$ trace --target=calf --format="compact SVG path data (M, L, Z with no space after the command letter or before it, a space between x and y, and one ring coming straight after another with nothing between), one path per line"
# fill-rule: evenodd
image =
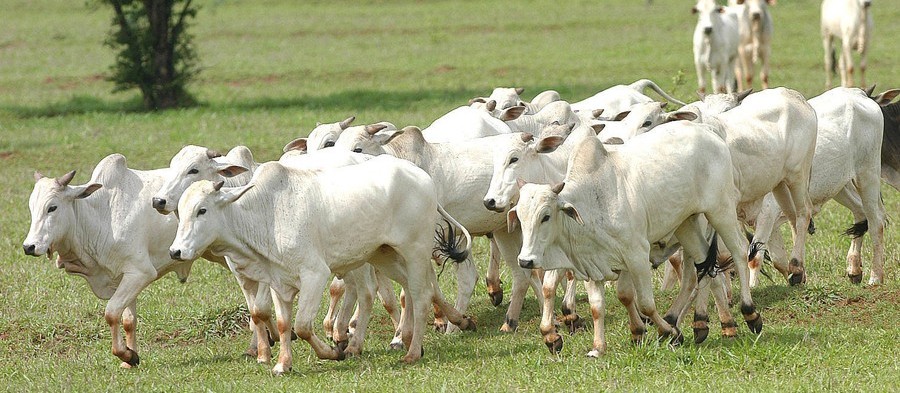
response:
M852 52L855 48L860 54L860 85L865 87L865 73L867 65L867 53L871 40L871 36L874 25L873 17L870 9L872 0L823 0L821 8L821 32L824 49L824 58L826 77L826 87L830 89L832 82L832 75L836 70L835 60L834 39L838 37L841 41L841 54L836 67L840 71L841 85L846 87L853 86L853 74L854 70Z
M332 274L343 275L367 262L402 285L412 305L404 310L402 319L413 318L401 334L408 351L402 361L413 362L421 357L426 313L433 300L452 321L464 329L474 329L474 323L460 314L444 300L431 265L434 229L440 216L466 236L466 248L460 249L452 227L449 236L442 239L440 251L459 262L467 257L471 243L468 233L438 205L433 183L425 172L409 163L389 157L379 157L362 164L320 171L296 169L274 162L262 165L247 186L223 189L223 183L199 182L189 187L179 202L181 217L170 254L173 259L190 259L205 249L231 257L237 273L253 281L268 283L275 298L280 342L279 359L272 372L279 375L291 369L292 361L289 321L294 297L302 306L297 312L294 329L299 337L307 341L319 358L337 360L344 358L343 347L331 348L318 338L312 328L322 291ZM361 345L363 338L355 334L349 345ZM259 342L260 347L268 346L268 342Z

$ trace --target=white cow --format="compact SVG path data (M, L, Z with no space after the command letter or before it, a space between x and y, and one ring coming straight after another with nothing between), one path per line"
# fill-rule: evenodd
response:
M464 329L474 329L474 323L456 311L444 300L431 265L435 226L441 217L466 236L466 246L461 249L456 242L454 230L440 242L438 251L457 261L463 261L469 253L471 239L466 231L438 205L432 181L424 171L407 162L390 157L379 157L362 164L320 171L297 169L274 162L263 164L247 186L223 189L223 183L199 182L189 187L179 202L180 220L170 254L173 259L191 259L204 249L231 257L238 273L253 281L268 283L276 300L280 345L279 359L272 372L279 375L291 369L292 361L289 321L295 296L300 304L294 325L297 335L308 342L319 358L337 360L344 358L343 348L331 348L314 334L313 325L322 292L332 274L343 275L368 262L403 286L412 306L404 308L402 319L412 319L401 334L409 352L402 359L412 363L421 357L426 315L432 302L439 305L452 322ZM358 353L364 339L357 333L346 350ZM261 351L269 342L259 342ZM371 300L359 306L371 306Z
M434 143L461 141L512 132L505 122L519 117L525 110L525 106L515 106L502 110L498 117L493 117L488 110L475 108L468 106L461 106L438 118L422 131L423 134L428 141Z
M515 106L523 106L526 108L525 113L530 114L536 113L549 103L561 100L559 93L553 90L547 90L538 94L529 102L523 100L520 96L524 91L524 88L495 88L489 97L478 97L474 98L469 101L470 106L477 108L486 107L487 102L494 101L494 107L489 110L494 116L499 118L503 110Z
M716 4L714 0L699 0L692 9L693 13L698 15L698 21L693 34L693 48L694 60L700 92L706 92L706 81L704 76L707 71L711 72L712 88L716 93L733 92L734 69L737 63L738 55L739 34L738 17L736 11Z
M865 73L867 65L867 53L871 40L874 24L873 17L870 9L872 0L823 0L821 14L821 33L823 41L826 77L826 87L831 87L832 74L836 71L834 44L834 39L838 37L841 41L841 55L837 62L837 68L840 72L841 85L845 87L852 86L854 68L853 64L852 51L857 50L860 55L860 85L865 87Z
M38 256L47 255L48 259L57 254L56 266L67 273L85 278L93 293L101 299L109 300L103 315L111 330L112 352L122 361L121 366L127 368L139 365L136 331L137 318L136 305L137 297L142 290L168 272L175 272L182 281L187 279L193 258L182 261L171 261L167 249L174 236L177 223L175 217L161 215L152 210L148 202L152 194L162 183L165 170L144 171L128 169L124 155L113 154L98 162L89 182L83 185L71 186L75 170L55 179L35 173L36 183L30 197L31 226L22 246L27 255ZM124 342L119 330L120 324L125 333Z
M629 85L616 85L606 89L586 99L571 104L572 109L577 112L584 111L591 111L602 109L607 113L614 114L627 110L632 104L655 101L642 93L649 87L655 92L668 101L681 105L685 105L684 103L672 97L662 90L658 85L651 81L646 79L641 79Z
M555 186L526 184L521 188L519 203L507 213L510 228L521 222L524 244L518 257L520 266L549 269L572 269L577 278L597 281L618 280L617 295L628 310L633 340L643 338L644 326L637 311L650 317L662 336L674 336L675 343L681 340L680 332L656 312L653 295L649 257L652 244L675 234L681 242L689 260L705 261L704 267L712 268L714 255L697 220L698 214L705 214L739 263L746 258L747 242L742 236L735 212L738 195L732 175L729 150L719 135L709 126L684 121L658 127L653 132L640 135L613 151L607 150L597 138L586 138L577 146L570 159L565 181ZM747 268L743 266L741 278L741 310L748 325L755 334L761 332L762 320L753 305L749 290ZM602 330L602 303L592 305L592 311L600 312L598 329ZM595 348L605 348L605 341L601 333ZM693 264L687 263L684 271L696 274Z
M805 284L806 278L804 266L806 230L811 229L811 203L809 195L810 173L816 146L817 120L816 112L799 92L783 88L775 88L748 95L747 92L732 94L721 94L706 96L701 103L692 104L682 109L698 112L702 121L724 131L728 145L731 150L736 182L740 191L740 198L738 215L744 222L754 225L763 196L772 192L792 226L792 236L794 244L788 269L790 285Z
M768 5L774 5L775 0L729 0L730 8L737 11L739 27L739 44L738 48L739 64L735 69L739 90L752 88L752 83L755 64L760 63L760 77L763 89L768 89L769 62L771 51L771 42L774 26L771 15L768 9Z
M286 159L291 156L309 153L333 146L335 142L343 131L349 128L356 117L352 116L340 122L323 124L317 122L316 126L310 133L308 137L302 137L294 139L283 147L284 154L281 159ZM381 122L377 123L384 125L389 129L396 129L396 126L389 122Z
M867 97L866 93L859 89L838 87L809 100L809 104L814 108L818 119L818 130L809 186L813 214L817 213L825 202L834 199L852 211L856 225L847 232L854 236L851 247L847 255L847 274L852 282L858 283L862 281L861 259L862 235L866 229L870 230L874 250L872 268L869 284L883 284L884 236L885 214L880 192L881 158L875 152L882 151L884 118L877 103ZM760 244L759 248L764 248L770 236L780 236L779 232L772 232L780 225L781 210L771 194L766 196L756 223L756 236L753 241ZM758 273L764 254L760 252L750 261L752 286L758 283ZM774 266L787 277L789 273L786 259L773 257Z
M414 127L406 127L400 131L387 131L377 127L371 127L366 130L345 131L336 143L336 148L376 155L387 154L410 161L426 171L434 180L440 203L474 235L491 235L505 261L510 267L513 278L511 299L501 331L511 332L516 330L525 295L530 284L540 300L540 279L516 264L514 257L521 241L518 233L508 233L505 228L505 219L503 214L488 211L482 207L481 197L488 188L492 171L491 157L492 141L496 140L497 136L447 143L437 143L429 142L422 131ZM467 308L478 273L471 261L459 265L462 274L458 272L458 294L456 308L464 312Z

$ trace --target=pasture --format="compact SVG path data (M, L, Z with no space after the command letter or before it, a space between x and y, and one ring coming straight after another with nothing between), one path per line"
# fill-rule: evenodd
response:
M900 303L900 236L897 232L900 192L882 186L887 214L885 284L877 287L853 286L845 276L848 239L840 233L852 223L851 213L831 201L815 220L817 230L807 245L808 285L798 288L764 278L753 294L766 326L757 338L740 322L738 339L722 339L714 317L709 339L702 345L687 344L674 349L656 342L653 330L642 347L630 343L625 311L607 288L607 355L589 360L590 331L564 336L565 346L559 357L548 354L538 330L539 306L529 291L517 334L500 334L511 281L505 267L501 271L507 298L500 308L491 307L481 278L468 313L478 322L478 332L449 335L427 332L423 360L410 366L397 362L403 353L386 349L392 333L387 314L377 304L362 356L340 362L318 361L304 342L294 346L294 372L279 378L272 377L270 367L242 357L249 336L243 299L230 272L199 259L185 285L169 274L142 292L138 302L141 366L124 371L110 352L110 332L103 318L104 302L97 299L81 278L67 276L46 259L25 257L21 245L29 226L28 199L35 169L51 177L78 169L74 184L86 183L95 164L109 153L123 153L132 169L162 168L184 144L198 144L225 151L236 145L248 145L258 162L277 159L285 142L308 133L319 122L335 122L355 114L358 125L380 121L422 126L474 96L487 95L494 86L526 87L525 97L553 88L574 102L611 85L649 78L681 100L693 100L696 87L690 39L695 22L690 1L656 0L649 7L641 0L503 2L499 1L339 1L321 2L204 0L192 30L204 71L190 89L203 104L194 108L157 113L140 113L137 92L111 94L112 84L104 79L114 54L102 44L108 29L111 10L79 1L5 1L0 33L0 364L0 389L15 391L213 391L262 390L459 391L637 390L696 391L703 389L747 391L891 391L900 386L900 326L892 324ZM786 0L773 7L772 86L789 86L812 98L824 90L818 0ZM866 81L878 83L877 92L900 86L900 56L896 42L900 9L893 0L874 1L875 29ZM487 243L480 239L474 252L482 275L487 263ZM455 294L454 273L449 266L440 278L448 296ZM871 266L871 243L867 238L863 251L865 280ZM665 309L676 293L657 291L657 302ZM581 286L578 311L583 317L590 315ZM689 323L681 325L690 343Z

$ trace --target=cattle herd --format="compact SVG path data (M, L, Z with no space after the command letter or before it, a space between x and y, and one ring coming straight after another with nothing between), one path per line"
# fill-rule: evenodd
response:
M525 102L522 88L501 88L448 112L424 129L385 122L353 126L354 118L316 126L307 137L290 141L278 161L257 163L248 149L240 145L223 155L202 146L186 146L174 155L168 167L154 170L130 170L123 155L113 154L98 162L87 184L74 185L75 171L53 178L37 173L30 201L31 225L22 247L27 255L53 257L64 272L85 278L95 295L108 301L104 316L110 327L113 352L126 368L137 366L136 301L141 290L170 271L186 281L193 262L200 257L223 265L235 275L251 314L248 355L270 363L275 340L280 344L275 374L291 369L291 340L304 339L319 358L337 360L361 353L375 297L380 298L397 332L389 346L407 351L402 361L414 362L424 354L422 340L432 306L438 330L475 330L475 321L465 315L479 275L471 256L472 236L487 236L491 248L485 283L494 306L503 303L498 271L502 260L509 268L513 287L501 332L516 332L525 294L530 287L543 308L540 329L545 345L556 354L562 349L561 325L573 331L584 323L575 312L576 282L583 281L588 293L593 330L592 358L605 353L604 283L615 282L617 299L627 308L632 341L642 341L648 321L675 345L685 339L678 327L692 304L694 341L700 343L708 336L708 300L711 293L726 337L736 336L738 325L729 310L731 286L722 271L733 268L739 280L740 311L751 333L760 333L764 323L750 296L763 260L768 258L791 286L806 283L805 238L814 231L813 216L831 198L853 212L847 274L854 283L862 282L861 237L870 232L874 249L869 284L883 283L885 213L880 193L881 179L900 190L900 103L891 103L900 90L874 91L839 86L809 100L792 89L780 88L702 95L700 101L686 104L669 96L647 79L611 87L577 103L565 102L556 91L546 91ZM655 307L651 269L665 263L681 286L669 310L661 315ZM455 305L447 301L437 282L434 265L452 262L458 283ZM314 323L328 281L331 304L322 325L331 345L315 334ZM794 241L789 255L781 241L779 225L788 221ZM644 94L647 88L681 107L673 112ZM566 278L561 318L555 316L556 288ZM399 306L391 280L402 286Z

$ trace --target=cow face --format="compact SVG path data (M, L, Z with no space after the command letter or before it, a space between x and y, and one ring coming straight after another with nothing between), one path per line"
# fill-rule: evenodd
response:
M520 95L524 92L524 88L503 88L499 87L494 89L488 99L488 101L492 100L496 102L496 110L502 110L516 106L522 101Z
M699 0L696 5L692 8L692 12L698 16L698 23L696 29L697 31L701 31L704 35L708 36L712 34L715 26L718 22L721 14L725 12L725 8L722 6L717 4L712 0Z
M318 123L316 127L311 131L307 139L306 148L306 152L311 152L334 146L339 137L343 131L350 127L351 124L355 119L354 115L340 122L324 124Z
M351 127L342 132L335 144L335 148L341 150L372 155L379 155L385 153L384 145L388 143L394 138L402 134L404 130L398 130L392 123L382 122L363 126L359 126Z
M493 172L489 188L484 198L483 203L487 209L499 212L505 211L509 206L513 205L518 197L519 187L517 179L532 177L538 158L534 149L533 135L526 133L517 133L506 136L493 147Z
M75 204L77 200L86 198L102 186L97 183L78 186L68 186L75 174L74 170L58 178L49 178L35 172L36 183L29 200L29 207L31 214L31 224L29 232L23 244L24 251L27 255L38 256L46 254L52 254L53 246L64 238L65 234L74 229L75 223Z
M580 225L584 224L575 207L561 198L559 194L563 187L563 183L551 187L547 185L525 184L520 188L520 200L516 207L508 212L508 224L511 231L517 223L521 226L523 243L518 259L520 266L524 268L540 268L544 266L543 261L544 252L557 238L563 232L566 225L572 225L564 220L573 220Z
M223 225L223 209L240 198L245 193L253 187L252 183L241 187L223 188L224 181L214 182L203 180L189 186L178 203L179 221L176 236L170 249L170 255L172 259L181 260L194 260L220 236Z
M774 3L774 0L740 0L737 4L746 4L747 8L747 12L752 22L753 21L759 21L764 16L767 11L767 6Z
M153 208L162 214L169 214L177 208L179 199L186 189L195 182L203 180L214 181L220 181L227 177L231 177L247 171L248 169L241 166L222 162L218 154L206 148L197 146L186 146L170 160L170 171L166 175L162 186L154 196L151 201Z

